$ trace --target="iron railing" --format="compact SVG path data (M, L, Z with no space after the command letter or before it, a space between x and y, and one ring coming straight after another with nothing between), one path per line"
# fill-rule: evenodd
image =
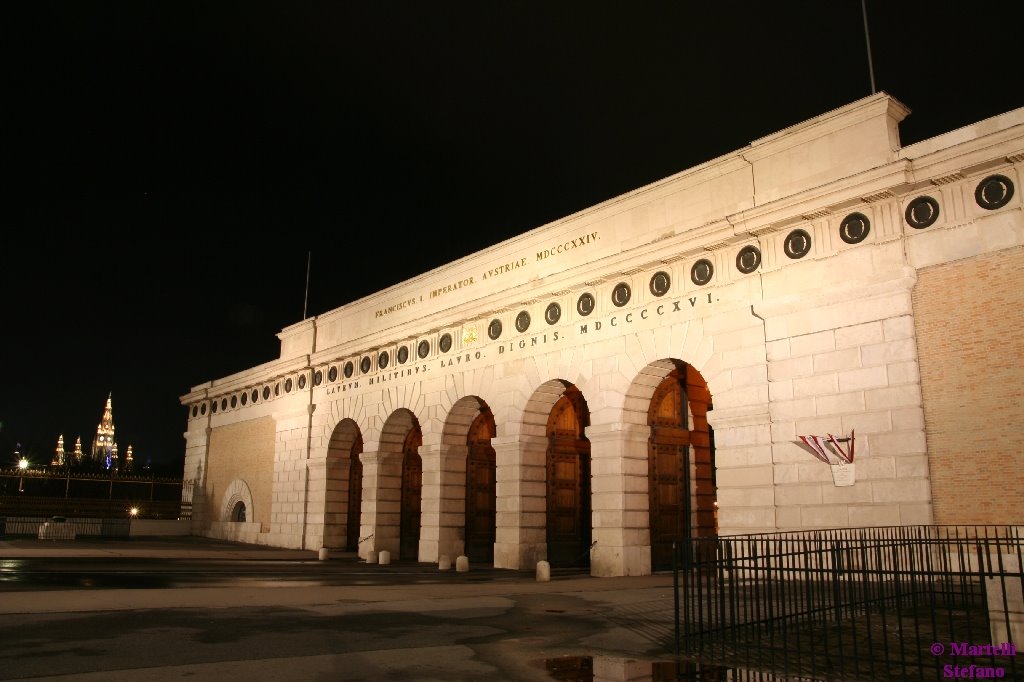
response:
M677 542L675 578L676 653L681 657L717 665L824 680L864 679L920 680L947 677L982 677L988 673L1008 679L1022 679L1024 667L1017 659L1013 642L1024 639L1022 552L1024 541L1019 527L905 526L824 530L690 539Z

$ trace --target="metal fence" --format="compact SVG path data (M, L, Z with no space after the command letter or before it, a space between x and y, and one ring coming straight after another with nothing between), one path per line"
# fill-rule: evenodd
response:
M0 517L0 537L30 536L42 539L62 540L85 536L126 538L130 536L131 520L127 518L122 519L112 518L80 518L66 519L62 517L18 517L14 518Z
M944 677L994 677L1022 679L1024 664L1018 662L1013 642L1024 640L1024 620L1021 528L1015 527L903 526L828 530L688 539L676 544L675 603L677 654L690 659L749 670L827 680L862 679L922 680Z

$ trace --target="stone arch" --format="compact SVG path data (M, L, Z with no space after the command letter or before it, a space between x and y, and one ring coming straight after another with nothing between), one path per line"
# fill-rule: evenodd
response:
M647 515L646 533L651 551L651 564L653 571L671 567L671 545L673 541L717 533L715 490L714 436L706 415L712 408L710 389L705 378L695 367L673 357L652 362L642 368L629 386L623 410L623 423L628 424L631 440L646 442L631 449L634 455L642 454L647 466L633 468L626 476L639 479L646 474L645 486L641 487L639 480L624 485L629 490L647 489L647 496L637 496L634 503Z
M246 522L246 519L256 519L251 491L245 481L241 479L234 479L227 487L223 496L220 513L220 520L224 522Z
M362 431L352 418L344 418L336 425L329 440L326 460L324 530L323 546L356 552L358 543L362 494L362 464L359 458L363 448Z
M395 553L399 558L416 560L419 556L419 544L421 537L422 501L422 461L418 451L422 443L422 433L419 421L414 413L406 408L398 408L391 413L381 429L376 460L378 468L376 496L377 511L376 526L372 532L378 536L375 545Z

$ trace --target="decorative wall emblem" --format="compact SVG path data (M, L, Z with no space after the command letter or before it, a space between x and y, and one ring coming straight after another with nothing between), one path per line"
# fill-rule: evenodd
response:
M269 386L265 386L262 391L263 399L265 400L269 399L270 395L270 388Z
M276 383L274 387L274 394L276 398L280 395L280 391L281 387L280 383Z
M333 382L337 380L338 374L338 370L336 366L331 366L328 372L328 378L329 382Z
M576 306L577 311L580 315L585 317L592 313L595 307L595 300L592 294L588 293L584 293L578 298Z
M544 316L546 322L550 325L556 324L560 320L561 314L561 307L557 302L553 302L547 306Z
M322 370L316 370L314 374L314 385L319 387L322 383L323 379L323 374Z
M698 286L703 286L710 282L713 276L714 268L712 262L707 259L700 259L692 265L690 276L693 283Z
M802 229L797 229L790 232L787 236L784 243L784 250L787 256L792 259L798 259L803 257L810 251L811 245L811 238L809 233Z
M305 389L307 383L306 374L301 374L298 379L298 386L299 390Z
M739 271L744 274L748 274L754 272L760 264L761 260L761 254L758 248L752 245L748 245L740 250L736 258L736 266Z
M203 403L200 408L200 413L201 415L205 415L207 411L207 407L206 403Z
M225 397L221 402L221 409L222 411L227 409L228 403L227 399Z
M939 216L940 211L938 202L933 198L929 196L921 196L911 201L907 207L905 213L905 219L910 226L916 229L923 229L935 223Z
M236 408L237 406L237 396L233 395L232 397L231 395L230 402L231 408Z
M251 402L255 403L258 401L259 393L257 389L253 389L251 393Z
M351 378L354 372L354 366L352 361L347 361L344 367L344 374L345 378Z
M631 297L631 288L626 282L621 282L614 287L612 294L612 302L617 307L621 307L627 304Z
M439 349L442 353L446 353L451 349L453 340L451 333L445 333L440 337L439 342Z
M369 356L363 356L360 361L360 367L361 373L365 374L369 372L372 366L372 362Z
M289 394L292 389L293 385L293 381L291 378L287 378L284 385L285 391L285 392Z
M397 354L397 359L400 364L405 364L408 360L409 354L409 350L408 346L403 345L398 349Z
M248 401L248 394L244 392L240 394L240 402L242 406L246 405Z
M417 350L418 355L420 359L426 358L430 351L430 345L429 341L425 340L421 340L418 345Z
M521 311L517 316L515 320L515 329L521 333L528 331L531 321L529 313L526 311Z
M194 405L193 406L191 412L192 417L194 418L198 416L198 406Z
M863 213L855 212L846 216L841 223L839 231L841 239L848 244L857 244L864 240L868 235L870 231L870 221Z
M378 356L378 366L381 370L388 366L390 360L389 355L387 351L382 351Z
M652 276L649 285L650 291L654 296L659 297L667 293L671 284L671 279L668 273L663 271L659 271Z
M994 210L1005 206L1014 195L1014 186L1011 180L1005 175L990 175L980 182L975 191L975 199L980 207L990 210Z
M218 403L214 400L211 405L211 410L213 414L217 413L218 409Z
M496 318L491 320L488 326L488 335L491 340L497 340L500 336L502 332L502 322Z
M478 335L477 331L475 327L467 327L463 332L462 339L463 345L469 345L473 343L478 340Z

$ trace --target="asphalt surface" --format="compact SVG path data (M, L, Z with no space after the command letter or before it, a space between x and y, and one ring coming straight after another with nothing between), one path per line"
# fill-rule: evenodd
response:
M367 564L350 554L333 554L321 561L317 552L263 547L191 537L57 540L0 539L0 679L71 680L429 680L644 680L675 678L672 575L596 579L580 573L555 573L550 582L538 582L533 573L476 567L462 573L417 563Z

